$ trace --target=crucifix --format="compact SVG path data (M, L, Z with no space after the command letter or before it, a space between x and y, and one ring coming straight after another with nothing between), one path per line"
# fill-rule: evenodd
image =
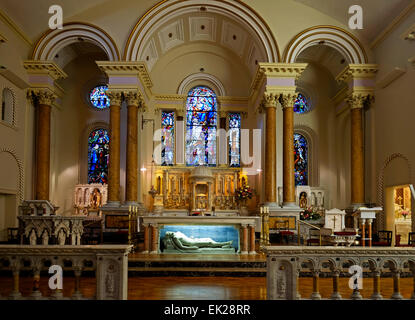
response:
M335 230L336 226L336 219L337 221L336 216L333 216L333 220L332 218L333 224L333 230Z

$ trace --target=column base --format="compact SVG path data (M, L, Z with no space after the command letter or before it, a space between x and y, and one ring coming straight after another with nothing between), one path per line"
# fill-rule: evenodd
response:
M158 254L158 252L156 251L150 251L149 254Z
M282 205L283 208L299 208L299 206L294 202L283 202Z
M340 293L338 292L333 292L330 298L332 300L342 300L342 297Z
M240 254L247 255L248 253L248 251L241 251Z
M370 299L375 300L382 300L383 298L383 296L379 293L376 293L372 294Z
M249 253L247 254L252 255L257 254L257 252L255 251L249 251Z
M72 295L71 299L74 300L84 300L84 298L82 294L80 293L82 292L76 292Z
M13 292L9 295L8 299L11 300L18 300L22 298L22 296L20 292Z
M321 300L321 295L317 292L313 292L311 296L311 299L314 300Z
M350 298L350 299L355 300L362 300L362 297L359 291L358 290L354 290Z
M263 206L268 207L270 211L280 208L280 207L277 202L265 202L263 205Z
M403 296L398 292L396 292L392 294L391 299L398 300L402 300L403 298Z

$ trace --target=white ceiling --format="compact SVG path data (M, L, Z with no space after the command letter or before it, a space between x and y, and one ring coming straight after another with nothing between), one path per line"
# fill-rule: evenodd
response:
M294 1L306 5L334 18L348 27L348 22L351 16L348 12L350 7L353 5L360 5L363 10L363 29L358 31L365 39L371 42L389 25L396 16L410 4L414 0L292 0Z
M64 10L64 19L68 21L72 17L98 6L103 6L108 3L118 2L120 6L125 5L131 6L138 5L139 1L117 0L0 0L0 7L14 22L18 24L29 37L34 41L44 32L48 29L48 22L51 15L47 12L50 6L56 4L61 5ZM283 0L286 1L293 1L303 4L323 13L333 17L343 24L348 25L349 16L348 9L351 5L357 4L363 6L364 22L364 29L359 31L367 40L371 41L407 6L414 0ZM246 1L249 5L256 6Z

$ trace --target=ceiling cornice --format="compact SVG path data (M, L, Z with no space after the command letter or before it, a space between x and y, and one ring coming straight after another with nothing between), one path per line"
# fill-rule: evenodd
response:
M18 25L9 17L8 17L6 13L0 9L0 20L2 20L5 24L9 26L11 30L19 36L27 45L32 46L33 46L33 42L30 39Z

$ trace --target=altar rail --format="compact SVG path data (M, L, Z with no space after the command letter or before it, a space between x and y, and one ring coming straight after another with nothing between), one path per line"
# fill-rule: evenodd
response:
M339 277L341 273L348 273L349 267L354 265L362 267L362 271L373 279L373 293L370 298L374 300L387 299L404 299L400 293L400 274L409 271L414 278L414 289L411 299L415 299L415 248L380 248L346 247L339 248L331 247L307 247L267 246L263 248L267 256L267 300L297 300L302 298L298 292L298 279L300 272L310 272L313 277L313 291L310 297L304 297L304 299L320 300L321 296L319 292L319 273L330 272L333 278L333 291L330 299L336 300L345 299L362 299L358 289L354 289L350 297L342 297L339 292ZM380 277L383 272L391 272L393 279L393 293L391 297L382 297L380 287Z
M36 300L45 299L84 299L80 291L81 276L84 271L94 272L96 279L96 293L93 299L102 300L127 300L128 272L128 254L131 250L132 246L128 245L102 245L92 246L84 245L78 246L38 245L34 246L30 245L0 245L0 269L2 273L9 272L13 277L13 286L11 294L7 297L0 297L0 299L9 299L13 300L24 299L32 299ZM69 271L73 271L75 278L74 282L75 286L74 294L70 297L64 297L61 289L52 290L51 296L43 296L39 289L39 284L41 273L48 273L50 265L56 265L61 266L64 272ZM33 277L33 288L30 296L22 296L19 287L19 275L24 272L29 272ZM65 273L63 276L63 286L65 286ZM52 277L51 273L48 277Z

